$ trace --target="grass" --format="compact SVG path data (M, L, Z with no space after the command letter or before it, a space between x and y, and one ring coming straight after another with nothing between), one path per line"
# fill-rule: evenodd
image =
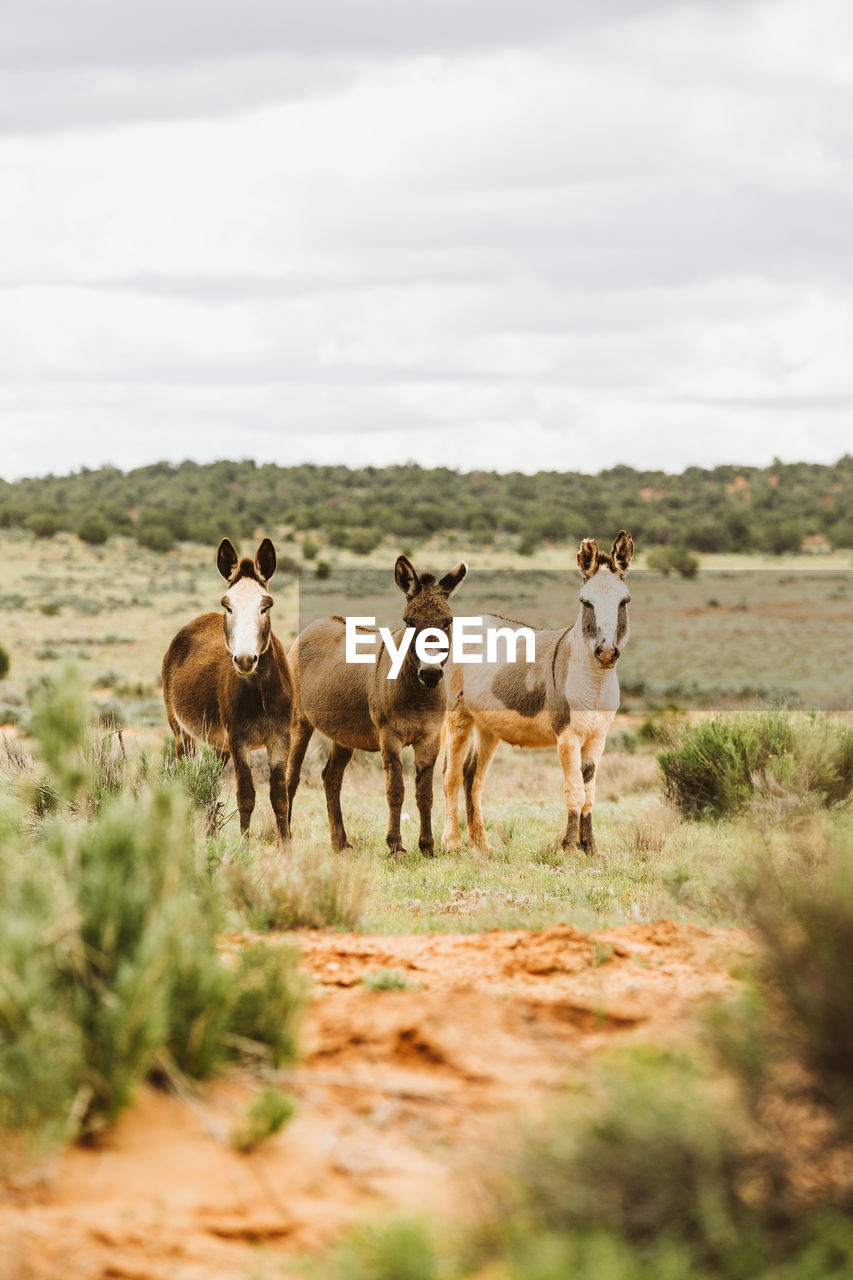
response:
M362 979L362 984L368 991L379 992L413 990L419 989L419 984L409 983L397 969L379 969L365 975Z

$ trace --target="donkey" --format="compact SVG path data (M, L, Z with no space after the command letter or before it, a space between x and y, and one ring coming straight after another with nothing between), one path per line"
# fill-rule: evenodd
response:
M270 611L273 603L266 586L276 569L276 552L270 539L263 539L254 558L239 558L230 540L224 538L218 547L217 566L228 585L221 602L225 613L205 613L183 627L171 641L162 666L164 704L179 758L192 750L195 742L205 742L223 754L230 754L234 764L241 831L248 831L256 797L249 755L254 748L266 747L269 761L270 797L281 842L289 840L286 770L288 764L293 687L284 648L271 629Z
M561 846L568 851L579 846L590 855L596 852L592 823L596 769L604 749L606 735L619 705L619 686L615 666L629 635L627 607L630 598L625 581L634 550L633 538L621 529L608 554L600 552L594 539L583 539L577 558L583 581L579 596L580 608L574 624L563 630L535 630L535 660L531 665L499 661L486 665L450 665L444 785L446 799L445 848L459 850L461 842L457 805L460 783L464 781L469 837L476 848L491 851L483 822L481 800L485 777L500 740L530 749L556 746L563 773L567 823ZM484 627L506 625L507 620L494 616L483 618ZM476 744L466 757L466 743L476 728Z
M418 633L437 629L439 639L451 632L452 612L448 600L465 576L468 567L462 562L438 581L433 573L418 574L406 556L400 554L395 565L395 581L406 598L402 627L391 633L398 650L405 627L415 631L396 679L388 678L392 659L383 645L374 665L347 663L345 655L345 619L337 615L317 620L303 630L287 654L296 678L293 724L293 743L288 774L288 792L291 808L306 750L315 728L331 739L330 753L323 772L332 847L337 851L350 847L343 821L340 798L343 774L355 750L380 751L385 772L389 820L386 842L391 854L405 854L399 827L404 794L401 749L413 745L416 770L416 797L420 820L419 847L424 856L435 852L431 821L434 769L440 746L446 703L443 667L447 654L439 661L425 662L415 652ZM359 628L359 634L379 636L373 628Z

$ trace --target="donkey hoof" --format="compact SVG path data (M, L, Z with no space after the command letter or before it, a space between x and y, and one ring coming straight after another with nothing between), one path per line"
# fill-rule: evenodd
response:
M408 853L402 843L397 842L393 843L389 841L388 844L389 853L393 856L404 856Z
M590 856L599 856L599 852L596 843L592 840L587 842L581 842L580 849L586 854Z
M580 847L577 840L568 839L564 837L561 844L563 851L571 853L577 853Z
M347 840L340 842L335 842L333 845L333 852L341 852L352 849L353 845Z
M435 849L434 842L430 841L431 842L419 842L419 846L421 854L426 857L432 857L435 853Z

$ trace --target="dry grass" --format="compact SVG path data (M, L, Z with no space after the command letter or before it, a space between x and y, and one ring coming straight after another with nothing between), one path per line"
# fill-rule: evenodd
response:
M331 928L354 931L360 923L370 890L372 873L367 861L336 857L323 848L299 847L284 854L264 847L254 855L226 865L221 872L228 893L252 927L260 929Z

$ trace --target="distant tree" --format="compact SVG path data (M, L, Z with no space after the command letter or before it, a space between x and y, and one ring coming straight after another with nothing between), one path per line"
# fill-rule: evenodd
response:
M319 580L324 580L329 578L331 573L331 566L326 560L319 560L315 567L315 577Z
M175 539L169 527L164 523L149 520L144 522L140 521L136 530L136 540L139 545L158 552L165 552L170 550L174 547Z
M90 513L83 517L77 526L77 536L83 541L91 545L100 545L106 543L110 532L109 527L100 515L96 513Z
M8 651L0 644L0 681L6 678L10 669L10 657Z
M371 527L352 529L348 535L345 545L357 554L366 555L370 553L380 545L382 538L381 530Z
M61 527L60 522L54 514L48 511L39 511L30 516L27 520L27 526L38 538L49 538L55 535Z
M656 548L648 554L646 563L649 568L668 576L670 572L676 572L685 578L694 578L699 570L699 562L684 546L668 546Z

